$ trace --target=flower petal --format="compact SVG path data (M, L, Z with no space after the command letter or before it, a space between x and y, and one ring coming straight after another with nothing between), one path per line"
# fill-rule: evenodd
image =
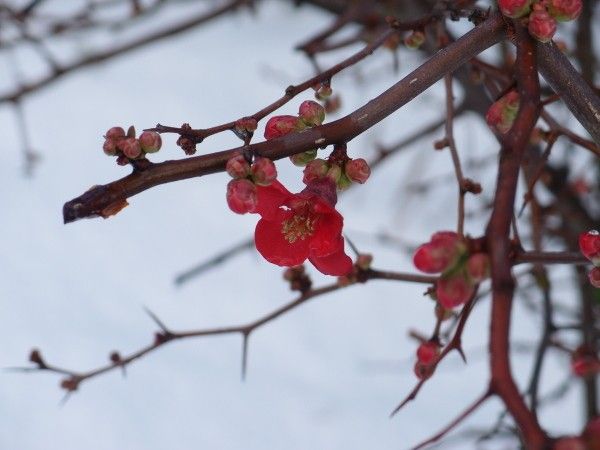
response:
M279 209L292 194L278 181L274 180L269 186L256 186L257 192L257 204L255 209L253 212L260 214L264 218L271 220L277 215Z
M340 276L345 275L351 272L353 268L353 263L350 257L344 253L343 238L340 238L338 250L326 256L317 256L312 253L309 257L310 262L322 273L328 275Z
M328 255L339 251L340 245L341 233L343 225L343 217L333 208L323 203L328 208L324 208L321 204L314 208L322 213L318 215L318 219L315 225L315 231L311 239L310 246L310 253L320 257Z
M258 251L267 261L280 266L295 266L303 263L309 255L309 239L299 239L292 243L286 240L282 232L283 221L293 217L293 212L279 210L275 215L274 220L260 219L256 226L255 235L255 244Z

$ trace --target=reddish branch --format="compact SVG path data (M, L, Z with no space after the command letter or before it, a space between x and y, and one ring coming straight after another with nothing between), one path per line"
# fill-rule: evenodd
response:
M520 108L513 127L503 140L499 164L497 182L491 217L486 232L488 248L491 260L492 296L492 306L490 340L490 355L491 375L490 388L492 392L500 397L513 417L519 428L526 446L529 450L542 450L547 442L547 438L534 415L529 409L522 398L511 373L509 349L510 320L514 290L514 280L511 272L510 255L510 229L514 211L514 204L521 162L526 150L531 132L538 118L540 109L538 76L536 60L536 46L533 40L522 26L516 24L517 55L516 70L517 85L520 97Z

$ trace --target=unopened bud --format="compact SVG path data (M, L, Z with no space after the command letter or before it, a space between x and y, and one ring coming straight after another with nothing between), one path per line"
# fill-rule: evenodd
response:
M361 269L366 270L370 269L373 260L373 256L370 254L359 254L356 261L355 265Z
M581 233L579 236L579 245L581 253L595 265L600 267L600 233L596 230L592 230L590 231Z
M532 0L498 0L498 5L500 10L505 16L513 18L517 18L522 17L530 12Z
M255 211L257 203L257 195L256 186L250 181L246 179L236 179L229 182L227 186L226 200L230 209L237 214L243 214Z
M311 126L317 126L322 124L324 120L325 116L325 109L318 103L314 101L309 100L302 102L299 108L299 117L306 125Z
M552 38L556 31L557 26L556 21L546 10L534 10L529 16L528 30L531 35L539 41L543 43L549 42Z
M244 118L239 119L235 122L235 126L236 130L242 133L245 132L253 133L257 128L257 120L251 117L246 117Z
M117 140L125 137L125 132L123 128L121 127L111 127L106 133L104 137L107 139L110 139Z
M103 150L105 154L111 156L115 156L117 153L117 144L115 140L107 138L104 143L103 146Z
M283 115L281 116L274 116L269 119L265 127L264 137L268 140L274 139L302 129L303 125L298 117L287 115Z
M600 267L595 267L589 272L588 277L590 282L592 286L596 288L600 288Z
M160 150L162 143L161 137L159 133L152 131L145 131L139 136L139 141L142 151L146 153L154 153Z
M362 158L358 158L347 161L344 168L346 176L352 181L362 184L366 182L369 177L371 172L368 163Z
M494 129L503 134L507 133L511 128L517 115L519 107L519 94L514 90L509 92L491 105L486 114L486 120L489 126Z
M467 302L472 295L474 291L473 285L461 274L439 279L436 284L436 295L439 302L445 309L451 309Z
M303 183L308 184L315 180L325 177L329 169L329 165L326 160L320 159L315 159L307 164L303 172Z
M581 13L582 9L582 0L548 0L547 3L548 12L558 21L570 21L578 18Z
M273 162L268 158L261 157L257 157L251 168L252 177L254 181L257 185L266 186L270 185L277 177L277 171L275 166Z
M122 140L117 144L118 149L122 151L125 156L130 159L135 159L139 157L142 153L140 143L137 139L130 137Z
M291 162L295 165L299 167L303 167L307 165L307 164L315 159L317 155L317 149L313 149L305 152L295 154L290 157Z
M243 155L240 154L229 159L226 164L226 170L229 175L234 179L245 178L250 174L250 164L246 160Z

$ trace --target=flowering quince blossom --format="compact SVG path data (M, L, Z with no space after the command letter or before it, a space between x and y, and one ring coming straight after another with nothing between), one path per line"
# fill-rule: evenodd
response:
M280 266L296 266L301 264L307 259L321 272L327 275L341 276L350 273L353 268L352 260L344 251L344 240L341 234L344 219L334 207L336 200L335 186L331 182L311 183L302 192L295 194L289 192L282 184L275 180L268 186L257 186L257 204L255 212L261 215L255 231L255 240L256 248L267 261Z

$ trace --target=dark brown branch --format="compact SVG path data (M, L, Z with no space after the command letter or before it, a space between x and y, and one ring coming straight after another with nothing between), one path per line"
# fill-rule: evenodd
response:
M413 72L386 91L351 114L333 122L298 133L294 133L281 138L248 146L247 149L252 152L275 160L319 146L322 147L339 142L347 142L400 108L441 78L446 73L459 67L471 58L500 40L504 31L502 18L498 15L492 15L489 19L435 55ZM157 185L212 173L223 171L227 160L243 151L243 146L233 149L182 160L151 164L144 171L136 171L121 179L106 185L94 187L81 196L66 203L63 209L63 217L66 224L79 219L100 216L109 207L123 202L130 197Z

